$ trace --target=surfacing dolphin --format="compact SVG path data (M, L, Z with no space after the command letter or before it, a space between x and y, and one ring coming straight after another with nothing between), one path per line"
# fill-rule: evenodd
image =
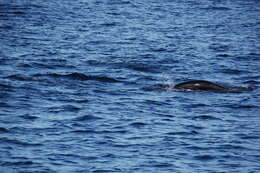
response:
M174 86L174 89L185 90L189 90L206 91L214 91L229 92L233 92L233 90L232 89L221 86L212 82L211 82L204 80L191 80L193 81L189 81L178 84Z

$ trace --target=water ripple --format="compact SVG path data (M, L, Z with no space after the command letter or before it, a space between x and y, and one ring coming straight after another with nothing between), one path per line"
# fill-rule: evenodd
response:
M94 80L104 82L112 83L116 82L120 82L120 81L109 77L103 76L96 76L86 75L82 73L80 73L74 72L76 73L64 74L51 73L45 74L35 74L32 76L37 77L45 77L58 78L62 78L66 79L66 78L74 80L83 80L81 81L88 80Z
M36 147L40 146L39 147L43 145L39 143L31 143L20 141L21 140L10 139L3 137L5 138L1 138L2 143L7 144L7 145L12 144L25 147Z
M259 86L260 82L259 45L259 1L170 1L140 0L136 1L124 0L80 0L68 1L56 0L44 1L40 0L24 1L0 1L0 8L0 158L1 172L28 172L51 173L62 172L66 173L101 172L182 172L189 173L198 172L202 173L215 172L259 172L259 145L260 141L259 130ZM172 89L176 83L193 79L216 81L240 92L179 92Z

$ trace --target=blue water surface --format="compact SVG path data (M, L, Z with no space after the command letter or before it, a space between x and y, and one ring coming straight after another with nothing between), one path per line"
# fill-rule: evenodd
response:
M260 173L260 47L260 0L220 0L216 1L206 0L199 1L193 0L50 0L0 0L0 173L146 173ZM229 87L243 88L242 92L186 91L178 91L171 88L177 83L194 79L207 80Z

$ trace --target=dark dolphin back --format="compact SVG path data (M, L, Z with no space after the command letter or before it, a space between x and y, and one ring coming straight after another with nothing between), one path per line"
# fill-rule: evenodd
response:
M230 91L230 89L224 87L214 83L208 81L200 80L195 80L191 81L185 82L175 85L174 87L175 89L190 90L198 90L211 91L209 90L216 91Z

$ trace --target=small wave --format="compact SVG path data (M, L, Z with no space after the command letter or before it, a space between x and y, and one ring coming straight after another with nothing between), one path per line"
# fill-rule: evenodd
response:
M10 13L13 13L11 14L22 15L27 14L27 12L21 11L15 11Z
M213 43L215 44L211 44L209 47L209 49L213 50L217 52L220 52L227 51L231 48L230 47L229 45L225 45L219 44Z
M252 91L256 89L255 87L247 86L232 86L230 87L231 91L236 92L243 92Z
M101 118L96 116L90 115L83 115L85 116L78 117L73 120L76 121L85 121L94 120L103 119Z
M83 80L81 81L90 80L94 80L98 81L111 83L120 82L120 81L113 78L108 77L104 76L96 76L86 75L82 73L80 73L74 72L76 73L64 74L51 73L45 74L36 74L33 76L38 77L43 77L48 76L46 77L62 78L68 78L74 80Z
M99 133L97 131L93 130L75 130L70 132L74 133Z
M96 160L100 157L92 156L86 156L81 154L83 153L75 153L71 154L67 153L58 154L50 153L52 154L48 154L47 156L53 158L66 158L72 160L79 159L79 158L83 160L89 160L87 161L92 160Z
M104 169L95 169L97 170L93 170L92 173L107 173L116 172L114 170Z
M245 61L251 60L255 61L253 60L258 61L259 60L260 54L256 54L253 53L246 55L239 55L234 57L238 60Z
M160 48L153 48L152 51L157 52L162 52L167 51L167 49L162 47L158 47Z
M141 88L145 91L164 91L162 90L166 91L164 90L170 90L169 87L170 89L169 85L165 84L157 84L150 86Z
M216 7L209 7L209 9L213 10L217 10L224 11L231 10L231 8L224 7L220 7L214 6Z
M126 5L131 4L131 1L127 0L121 0L119 1L108 1L107 5L108 4L109 5Z
M104 131L100 131L100 133L105 134L111 134L109 133L113 134L115 133L116 134L124 134L128 132L127 130L102 130Z
M157 73L158 72L157 68L151 65L149 65L138 63L130 63L126 65L127 68L133 70L143 72Z
M35 81L35 79L21 75L15 74L14 75L10 75L4 78L11 79L22 81Z
M27 14L27 12L21 11L5 11L4 14L7 15L5 14L10 14L13 15L11 14L18 15L23 15Z
M241 146L230 144L224 144L226 145L222 145L218 148L223 149L230 150L232 149L241 150L239 151L243 150L247 150L248 148Z
M8 145L9 144L13 144L22 146L27 147L33 147L42 146L42 144L38 143L29 143L17 140L11 139L9 139L5 137L4 138L0 138L2 144L3 143L4 143Z
M125 130L118 130L120 131L116 130L115 131L111 130L102 130L100 131L96 130L89 129L85 130L75 130L71 132L76 133L84 133L99 134L114 134L114 133L118 134L116 133L123 134L127 133L127 131Z
M18 67L27 68L33 68L48 69L53 69L57 68L56 64L55 66L53 65L49 65L42 63L36 62L38 63L32 62L34 63L22 63L18 65Z
M132 126L138 128L142 127L148 124L140 122L133 122L135 123L131 123L130 126Z
M189 124L191 125L186 125L186 127L190 129L193 129L200 130L205 128L203 126L195 125ZM198 134L198 132L194 130L190 131L194 134Z
M0 107L3 107L1 108L5 107L9 108L10 107L11 109L12 106L10 104L2 102L0 102ZM4 97L4 95L3 97L0 93L0 98Z
M207 115L198 115L200 116L196 116L191 119L198 120L222 120L213 116Z
M2 12L3 10L4 14L9 14L22 15L27 14L27 11L32 8L28 7L26 7L21 5L5 4L0 4L0 8Z
M229 104L224 106L226 107L238 109L246 109L257 108L260 106L256 105L248 105L234 104Z
M230 57L231 55L223 53L222 54L218 54L215 56L220 57Z
M27 120L34 120L40 118L32 115L26 114L24 115L21 116L21 117Z
M174 165L170 163L166 163L156 162L153 164L152 164L154 167L161 168L173 167Z
M229 74L233 74L237 75L244 72L246 73L246 71L244 71L236 69L223 69L222 72L225 73Z
M194 156L194 159L202 161L208 161L216 159L217 158L211 155L196 155L198 156Z
M240 137L241 139L246 140L255 140L260 139L260 136L252 135L244 135Z
M3 161L1 164L1 166L26 166L34 164L34 162L30 161L23 161L13 162L9 162Z
M72 105L62 105L64 106L51 107L49 108L49 112L55 112L53 113L64 112L76 112L80 110L80 108Z
M100 26L109 27L113 27L119 25L119 23L115 22L104 22L106 23L101 23Z
M0 84L0 88L12 88L12 86L7 84Z
M164 105L168 104L168 102L157 101L153 100L147 100L149 99L143 101L145 102L145 103L149 105L161 106Z
M195 108L204 107L208 107L209 105L201 103L196 103L198 104L192 104L187 107Z
M0 9L10 10L14 10L21 9L19 10L23 9L21 10L27 10L32 8L28 7L25 7L21 5L7 4L0 4Z
M198 134L198 132L194 130L193 130L189 132L168 132L167 135L180 136L194 135Z
M250 84L255 85L260 84L260 81L253 80L249 80L242 83L246 84Z
M90 101L86 99L78 99L70 98L65 100L63 100L71 103L73 102L82 104L83 103L87 103Z
M209 11L213 10L220 11L226 11L233 10L231 8L220 6L207 6L209 7L200 8L204 10L209 10Z
M0 128L0 133L7 133L9 130L5 128L1 127Z
M10 30L14 28L13 26L5 25L0 25L0 30L3 30L1 29L6 30Z
M75 66L71 65L69 65L65 62L67 61L60 60L60 61L55 60L57 61L51 59L51 61L50 59L48 63L44 62L46 61L42 62L34 62L29 65L34 68L36 67L39 68L43 69L41 68L50 69L55 69L59 68L66 69L75 69Z
M140 72L154 73L158 73L161 72L157 69L161 67L160 66L145 62L140 62L135 60L135 61L124 62L120 62L112 63L112 65L116 68L125 68L131 70L137 71ZM139 55L141 56L140 59L146 59L148 58L146 57L150 55Z
M190 146L186 147L186 149L196 151L202 151L209 150L212 148L208 147L204 147L194 146Z

